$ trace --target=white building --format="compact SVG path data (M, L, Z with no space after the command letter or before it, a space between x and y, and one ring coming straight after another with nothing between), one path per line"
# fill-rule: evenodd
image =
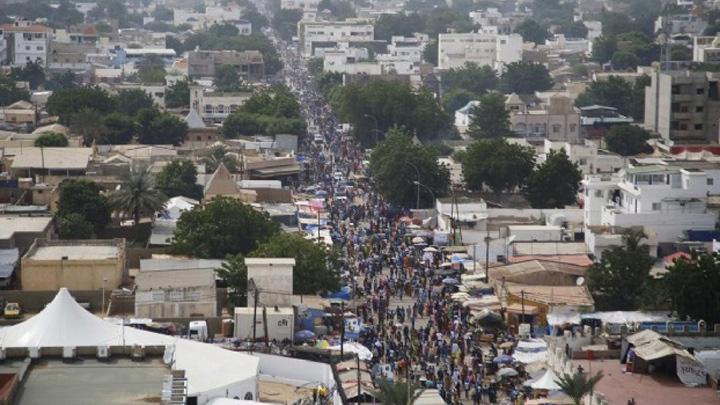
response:
M221 122L242 105L253 95L249 92L220 92L198 86L193 86L190 90L190 106L199 114L203 121L208 122Z
M505 103L506 108L510 113L510 128L519 137L543 137L555 141L564 141L574 143L579 143L580 125L580 112L573 104L573 100L563 95L552 95L546 99L540 99L537 95L529 102L524 100L514 93L507 96Z
M416 34L412 37L394 36L391 37L391 42L387 48L387 54L377 55L377 59L410 61L416 63L422 62L424 50L429 41L429 38L427 34Z
M564 54L582 53L587 54L591 51L592 41L584 38L566 38L564 34L557 34L551 39L547 39L543 48L547 50L552 50Z
M248 287L248 306L253 306L256 292L250 290L250 280L252 280L258 292L258 305L275 306L290 306L296 303L293 294L293 278L295 262L295 258L246 258L245 263L247 267Z
M4 48L4 55L7 55L6 62L13 66L20 67L24 66L30 62L36 62L46 67L48 47L52 30L45 26L36 24L30 21L18 19L13 23L0 25L0 48Z
M588 176L583 180L585 223L586 227L623 227L641 226L645 228L646 233L655 235L659 243L676 241L685 230L714 230L717 222L717 211L710 209L707 204L708 196L720 194L720 164L701 161L667 162L663 161L659 164L631 166L620 171L618 176Z
M502 70L504 65L522 60L523 39L519 34L499 35L479 33L449 33L447 34L439 34L438 57L438 69L462 68L468 62L483 66L490 66L497 70Z
M552 141L545 138L544 145L544 153L540 158L538 163L542 162L547 154L552 150L557 150L564 149L570 160L578 165L584 175L602 173L613 173L625 167L625 159L620 155L607 151L599 149L597 143L586 139L584 143L573 143L562 141Z
M281 10L317 10L319 4L319 0L281 0Z
M693 62L702 62L707 63L720 62L720 34L715 36L697 36L693 37Z
M298 31L299 41L303 56L309 57L314 56L314 49L319 46L322 47L331 47L335 46L339 43L366 42L370 42L374 40L374 26L363 20L348 20L344 21L334 21L330 22L326 21L319 22L311 21L300 21L298 24Z

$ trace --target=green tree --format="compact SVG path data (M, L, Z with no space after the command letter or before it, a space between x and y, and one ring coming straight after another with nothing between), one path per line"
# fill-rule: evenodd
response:
M500 93L494 92L483 95L479 100L479 104L471 109L471 121L468 130L468 135L475 139L504 137L510 135L509 123L509 113L505 107L505 101L506 97Z
M250 206L235 199L220 197L184 213L177 222L177 226L172 240L170 249L173 253L190 255L200 258L213 258L222 259L229 255L246 254L256 249L259 244L267 240L280 231L279 225L271 220L267 214L259 212Z
M227 148L223 145L212 145L208 151L208 155L202 158L202 162L205 166L206 173L209 174L214 173L217 168L222 164L232 173L237 172L237 165L238 163L235 157L228 152Z
M415 403L422 394L424 390L421 386L414 382L402 381L394 382L384 379L380 379L378 382L378 389L373 391L373 395L380 403L388 405L411 405Z
M462 162L463 178L468 188L474 190L482 190L484 185L490 187L494 192L511 191L518 187L522 186L534 168L535 159L533 148L509 143L504 139L490 139L477 141L469 146Z
M318 11L328 10L333 16L339 20L344 20L348 18L353 18L356 16L355 11L353 5L349 2L345 0L321 0L318 6Z
M192 161L185 159L176 159L165 165L155 178L156 187L165 195L169 197L183 196L198 200L203 197L203 189L197 182L197 170Z
M537 44L545 44L545 40L549 38L550 34L547 28L536 21L532 19L526 19L515 27L514 31L522 36L523 40L529 42L533 42Z
M70 123L74 114L84 109L92 109L102 113L108 113L114 110L115 106L114 101L105 91L97 87L81 87L79 88L64 89L56 91L49 97L46 105L46 109L49 114L59 116L60 122L66 125Z
M444 93L442 101L444 110L449 113L454 112L468 104L469 102L474 100L477 98L477 94L471 91L466 90L462 88L457 88Z
M606 11L601 14L600 19L602 26L603 35L611 37L617 36L629 32L636 31L637 27L627 13L611 12Z
M59 186L59 197L56 215L59 217L67 217L71 214L77 214L81 216L93 226L94 233L97 234L104 229L106 225L110 222L110 211L107 199L102 193L102 189L95 183L88 180L66 179L61 182Z
M184 138L187 132L187 124L178 118L168 113L161 113L154 109L143 109L138 112L137 118L139 129L139 142L143 144L164 144L179 145Z
M564 206L574 204L577 200L576 196L582 176L581 172L577 164L570 161L564 149L558 151L552 151L546 156L546 160L533 171L527 182L527 197L533 207L538 208L563 208Z
M555 381L561 388L572 400L575 405L580 405L584 397L594 391L596 385L603 377L602 370L595 375L590 377L580 372L572 374L565 374Z
M190 99L190 91L189 82L186 80L179 80L174 83L168 87L165 96L165 103L167 108L171 108L188 107Z
M107 115L103 118L103 127L99 129L98 136L95 141L99 144L106 144L117 145L130 143L136 131L136 126L134 120L130 117L121 113L114 112Z
M68 140L66 136L60 133L48 132L44 133L34 140L34 147L64 147L68 145Z
M621 50L614 53L611 59L611 63L614 70L622 70L635 69L638 65L640 61L636 55L630 51L626 50Z
M617 42L614 37L602 36L593 39L592 55L592 59L597 62L602 64L610 61L612 57L617 50Z
M274 14L271 23L273 27L278 33L283 40L289 40L297 33L297 25L302 17L302 11L298 10L280 10Z
M94 236L94 231L93 224L86 220L83 215L76 213L70 213L63 216L57 216L58 234L59 238L65 240L79 240L92 239Z
M689 317L695 320L703 319L709 325L720 323L720 254L716 252L712 253L700 253L693 250L689 258L680 258L668 267L669 272L664 276L662 282L671 293L670 295L672 306L681 318Z
M646 130L640 127L632 125L620 125L611 127L605 138L605 142L609 150L624 156L631 156L643 153L651 153L653 149L647 142L650 138L650 133Z
M76 83L76 75L72 71L68 70L61 73L55 73L51 75L49 79L47 79L45 83L45 87L47 90L54 91L65 89L77 88L78 86Z
M489 91L497 88L498 84L498 79L494 70L488 66L480 66L474 63L466 63L462 68L456 69L451 69L442 75L442 86L447 91L457 90L459 89L471 92L479 96Z
M423 51L423 60L426 62L436 66L438 65L438 44L437 40L431 40L426 46Z
M637 79L634 85L630 85L627 81L618 76L610 76L606 81L594 81L590 85L576 100L575 104L579 107L594 105L599 105L613 107L617 108L619 113L632 117L637 120L641 120L644 116L644 89L649 83L649 77L643 76Z
M408 132L398 128L391 128L385 139L374 148L370 160L370 166L378 191L390 203L406 207L416 207L418 187L420 192L420 205L426 207L434 205L434 198L444 197L448 193L449 173L446 167L439 164L434 149L430 147L421 147L414 145ZM414 184L418 179L422 186ZM432 194L426 188L432 190Z
M108 200L111 207L124 218L132 218L133 222L133 227L137 230L140 224L141 218L148 215L152 217L154 213L162 210L167 198L161 191L156 188L153 176L148 169L142 169L140 170L131 170L128 174L123 177L120 187L114 191L110 195Z
M143 90L139 89L130 89L128 90L122 90L114 97L118 112L131 116L135 116L140 110L145 109L154 108L154 103L152 97Z
M36 89L44 84L46 79L44 70L41 64L37 62L28 62L26 65L20 68L16 67L11 69L11 77L18 81L25 81L29 83L31 89Z
M0 106L6 106L18 101L23 100L30 101L30 93L23 89L17 87L14 80L4 75L0 74Z
M106 130L104 126L104 118L102 113L92 108L84 108L73 114L70 119L70 130L75 134L82 136L84 141L85 145L90 145L94 142L101 143Z
M237 67L233 65L224 64L216 67L215 71L214 84L216 88L222 91L237 91L241 87L241 83Z
M564 34L566 38L584 38L588 35L588 30L582 21L565 20L559 27L558 31L555 32L559 33Z
M532 94L537 91L543 91L552 88L553 82L546 67L542 64L531 62L514 62L507 65L505 70L501 77L501 88L508 93L512 92L518 94Z
M382 14L375 23L374 30L375 40L391 41L392 36L410 36L416 32L422 32L426 21L418 14L413 13L408 15L402 14Z
M227 288L228 300L233 306L240 307L247 305L247 267L244 258L240 253L236 255L230 255L226 258L221 267L215 270L216 274L220 278Z
M642 231L629 230L623 236L623 246L613 246L610 250L604 252L600 261L594 264L588 271L588 283L598 308L605 310L635 310L639 308L641 294L651 280L649 272L653 265L654 261L649 254L649 247L641 241L647 237Z
M293 291L297 294L315 294L336 291L340 288L339 275L335 269L330 266L332 258L326 247L306 238L299 233L278 233L265 242L260 244L256 250L251 253L251 257L275 257L294 258L296 262L293 272Z

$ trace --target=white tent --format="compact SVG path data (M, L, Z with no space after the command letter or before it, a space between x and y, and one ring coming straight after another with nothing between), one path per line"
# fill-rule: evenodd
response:
M200 203L196 200L182 196L171 197L165 204L164 207L163 217L167 219L178 220L184 211L190 211Z
M249 393L257 399L257 377L259 369L259 359L242 353L231 351L212 345L136 329L128 326L118 325L98 318L77 304L66 288L62 288L51 303L42 311L28 320L13 326L0 329L0 348L51 348L74 347L123 346L159 346L172 347L174 354L169 358L172 368L185 370L188 381L188 396L198 397L198 403L202 404L213 398L220 397L236 397L244 398Z
M561 390L561 387L554 381L558 380L558 376L549 368L544 375L530 385L532 389L553 390Z
M525 364L544 361L547 359L547 343L541 339L531 339L526 341L524 340L519 341L513 355L514 360Z

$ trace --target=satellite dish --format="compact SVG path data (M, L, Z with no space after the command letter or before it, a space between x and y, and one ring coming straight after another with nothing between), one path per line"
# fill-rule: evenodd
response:
M576 285L578 286L582 286L585 282L585 278L583 277L578 277L576 281Z

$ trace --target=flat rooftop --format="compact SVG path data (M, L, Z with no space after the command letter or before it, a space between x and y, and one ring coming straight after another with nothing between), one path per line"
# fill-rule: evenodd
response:
M44 231L50 224L53 219L52 217L36 217L14 216L0 216L0 239L10 239L16 232L29 233L39 233Z
M158 358L139 362L116 357L108 362L100 362L94 359L83 359L70 363L64 363L60 359L46 360L30 367L23 383L17 393L14 403L19 405L42 404L137 404L160 403L163 378L171 372Z
M659 372L652 375L637 373L621 373L622 366L616 358L611 360L597 360L588 362L587 360L573 360L574 369L580 364L586 372L590 371L594 374L602 369L604 376L597 385L596 390L604 395L609 404L625 404L629 399L634 398L637 404L672 405L678 404L691 405L718 404L718 397L710 387L686 387L679 380L677 376Z
M118 257L118 247L105 245L60 245L56 246L38 246L36 250L28 253L28 258L35 260L60 260L64 257L67 257L67 260L100 260Z

